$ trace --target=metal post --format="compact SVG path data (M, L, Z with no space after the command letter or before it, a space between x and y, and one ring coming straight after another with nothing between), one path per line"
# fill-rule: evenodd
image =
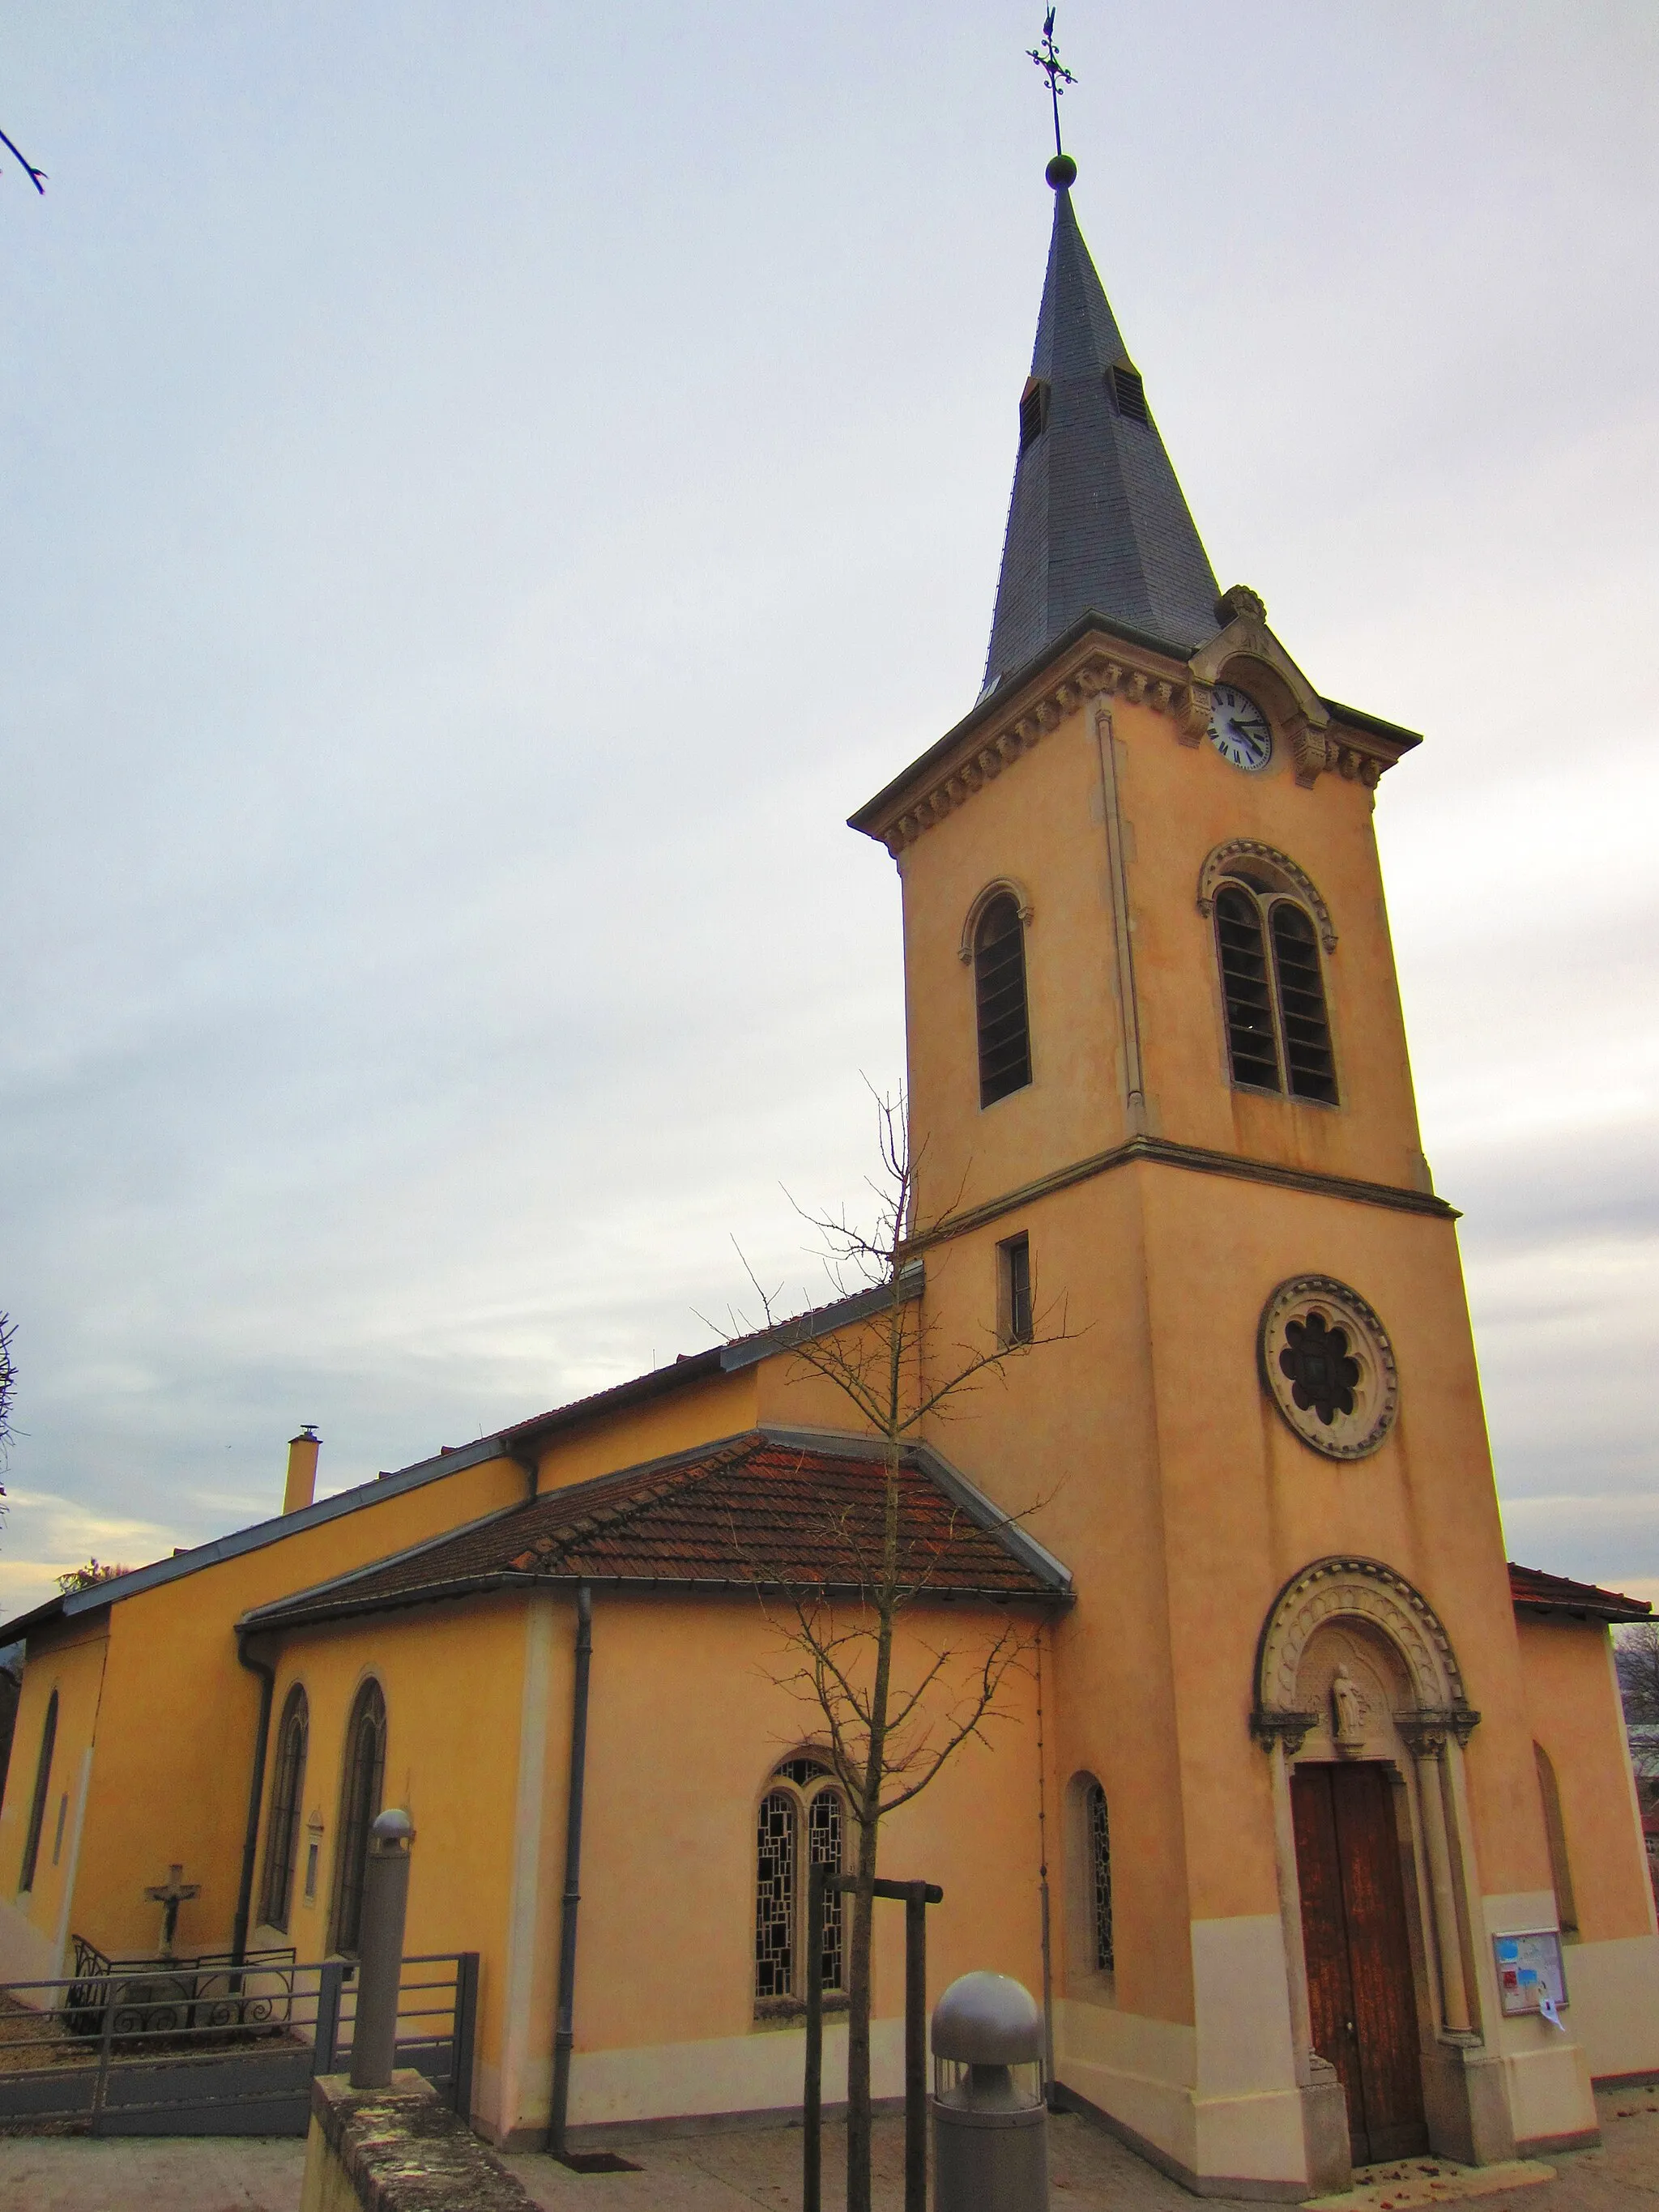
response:
M478 1953L461 1953L457 1960L455 2004L452 2029L452 2108L461 2119L470 2121L471 2115L472 2081L479 1959Z
M380 2089L389 2086L395 2057L410 1850L415 1832L408 1813L393 1808L380 1814L372 1824L364 1871L360 1939L359 1980L349 2079L352 2087Z
M112 1975L106 1984L106 1999L101 2028L98 2070L94 2085L89 2131L94 2137L104 2133L103 2116L106 2105L118 1997L118 1986L125 1991L126 1984L118 1984Z
M339 2027L344 1972L343 1963L337 1960L325 1963L321 1968L318 1991L313 2045L313 2072L318 2075L333 2074L337 2063Z
M817 1861L809 1867L807 1896L805 1998L806 2009L803 2127L803 2212L821 2212L821 2155L823 2008L822 1971L827 1867Z
M926 1899L925 1884L911 1884L905 1902L906 1936L905 2020L905 2212L927 2212L927 2107Z

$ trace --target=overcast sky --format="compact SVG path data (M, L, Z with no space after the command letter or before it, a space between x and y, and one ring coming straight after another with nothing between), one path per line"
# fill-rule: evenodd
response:
M133 1564L274 1510L290 1433L319 1424L325 1488L359 1480L697 1347L742 1288L733 1235L772 1280L817 1288L780 1185L822 1201L855 1193L871 1146L866 1091L902 1071L896 874L843 817L966 710L978 688L1051 209L1036 7L970 0L617 5L9 0L0 17L0 123L52 179L0 180L0 920L5 944L0 1279L21 1373L0 1566L7 1613L90 1552ZM1511 1553L1659 1596L1659 1179L1655 514L1659 511L1659 12L1649 0L1267 5L1229 0L1073 1L1060 11L1079 213L1219 574L1259 588L1278 634L1321 689L1427 734L1378 793L1381 830L1428 1154L1462 1233Z

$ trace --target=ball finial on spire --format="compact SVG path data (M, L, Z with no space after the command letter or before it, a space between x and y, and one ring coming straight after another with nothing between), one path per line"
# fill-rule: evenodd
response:
M1057 191L1069 188L1075 180L1078 173L1076 162L1069 155L1060 153L1050 159L1045 171L1046 179L1051 187Z

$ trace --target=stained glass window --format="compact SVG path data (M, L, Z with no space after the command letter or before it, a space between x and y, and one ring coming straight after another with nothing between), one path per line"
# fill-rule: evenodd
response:
M756 1999L798 2002L804 1999L811 1962L805 1943L809 1867L817 1864L841 1871L844 1864L848 1827L847 1800L823 1759L801 1753L779 1764L757 1817ZM840 1993L844 1983L844 1900L838 1893L825 1897L823 1948L817 1964L822 1989Z
M795 1869L799 1821L796 1799L792 1792L774 1790L763 1800L758 1818L756 1942L756 1996L761 1999L790 1996L793 1992Z
M1115 1966L1109 1829L1106 1793L1097 1781L1090 1785L1087 1801L1087 1816L1091 1887L1091 1905L1096 1967L1101 1971L1111 1971Z
M371 1824L381 1808L386 1730L386 1706L379 1685L372 1680L365 1683L356 1700L347 1733L347 1765L343 1783L340 1818L337 1836L334 1949L355 1956L358 1946L364 1873Z
M301 1797L303 1792L308 1727L307 1705L304 1690L296 1683L289 1692L278 1732L276 1763L266 1846L266 1858L260 1911L260 1922L284 1931L288 1929Z
M832 1788L820 1790L810 1801L808 1809L811 1863L841 1871L843 1863L843 1802L838 1790ZM838 1892L825 1897L823 1948L820 1965L821 1987L839 1991L842 1987L844 1897Z

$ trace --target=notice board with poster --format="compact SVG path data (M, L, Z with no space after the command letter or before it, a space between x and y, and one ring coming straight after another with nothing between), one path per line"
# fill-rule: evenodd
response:
M1560 1935L1556 1929L1494 1935L1493 1942L1503 2013L1509 2015L1541 2013L1547 2020L1567 2004Z

